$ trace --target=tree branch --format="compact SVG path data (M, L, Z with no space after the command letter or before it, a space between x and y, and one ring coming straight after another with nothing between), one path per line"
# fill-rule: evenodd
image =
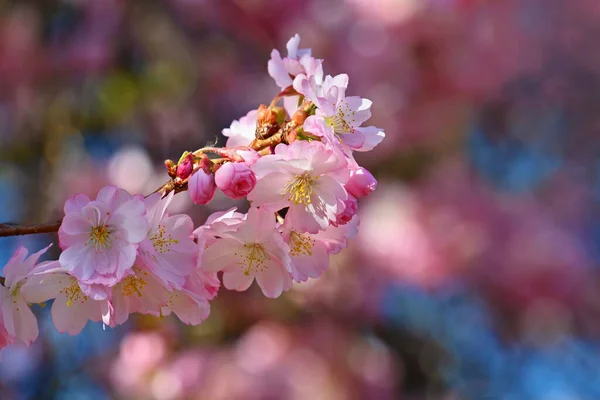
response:
M62 222L63 221L50 222L52 223L26 225L14 224L6 223L0 224L0 237L17 236L21 235L36 234L57 232Z

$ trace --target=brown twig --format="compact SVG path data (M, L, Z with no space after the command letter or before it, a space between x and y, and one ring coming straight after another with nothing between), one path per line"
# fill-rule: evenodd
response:
M57 221L51 223L26 225L5 223L0 225L0 237L16 236L32 234L36 234L57 232L62 222L63 221Z

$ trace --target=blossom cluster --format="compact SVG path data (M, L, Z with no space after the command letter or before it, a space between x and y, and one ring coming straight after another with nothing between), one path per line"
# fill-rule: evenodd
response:
M58 260L37 263L50 246L28 257L27 249L19 248L3 270L5 279L0 291L2 345L18 342L29 344L38 336L37 321L29 306L54 299L51 311L53 322L59 332L79 333L90 319L112 327L124 323L132 312L160 316L174 314L185 324L199 324L209 316L209 302L217 295L221 282L226 289L244 291L255 281L266 297L276 298L296 284L322 276L329 266L329 256L341 251L357 232L359 222L357 214L358 199L371 193L377 186L375 178L354 160L353 151L369 151L383 140L384 132L376 127L363 125L370 117L371 100L347 95L348 75L323 75L323 60L314 58L310 50L299 48L300 37L296 34L287 44L287 57L273 49L267 70L281 90L269 106L262 105L222 131L227 140L225 147L207 147L183 154L177 163L164 161L171 180L155 193L145 197L111 186L102 188L94 200L80 193L65 201L63 221L58 231L61 253ZM234 208L213 214L197 229L188 215L168 215L167 209L174 195L186 189L193 203L205 205L212 200L217 189L233 199L247 198L251 206L246 214Z

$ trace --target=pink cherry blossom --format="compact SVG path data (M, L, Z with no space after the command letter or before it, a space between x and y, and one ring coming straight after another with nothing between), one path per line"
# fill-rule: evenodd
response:
M201 253L203 250L203 245L211 245L225 232L235 231L243 222L247 215L237 212L237 208L233 207L226 211L215 212L208 217L205 223L194 231L194 235L197 241ZM200 254L199 259L199 263L202 258Z
M112 288L110 299L112 305L114 309L111 315L110 326L120 325L125 322L131 313L139 313L160 316L162 307L168 300L171 292L163 285L161 280L142 264L136 263L124 278Z
M272 298L278 297L284 290L288 290L291 286L291 260L289 254L289 248L275 228L275 218L272 213L261 209L251 208L245 221L234 231L223 233L221 238L216 241L205 250L202 262L202 269L207 272L223 271L223 284L227 289L242 291L247 289L255 279L265 295Z
M139 261L145 265L155 276L162 280L167 287L181 289L186 278L194 269L196 264L197 246L191 237L194 229L192 219L187 215L179 215L167 216L166 210L174 195L173 191L165 199L161 199L161 194L155 193L144 200L146 207L146 215L148 219L150 228L146 238L139 244Z
M208 301L216 297L220 284L216 272L205 272L201 267L201 263L206 245L207 230L199 228L194 234L197 241L197 263L196 267L186 278L185 284L182 290L175 290L168 294L166 301L161 308L161 315L169 315L172 311L184 323L192 325L197 325L207 318L210 312L210 306Z
M360 125L370 117L370 108L371 102L366 99L361 99L357 97L345 97L341 96L341 100L336 100L335 103L330 103L323 99L319 102L323 108L317 109L317 114L308 118L304 125L306 131L325 138L332 145L337 146L341 145L343 149L348 149L362 152L371 150L385 138L385 133L381 130L375 127L365 127Z
M124 190L111 186L107 186L98 192L97 199L92 201L83 194L79 194L67 201L64 208L65 216L59 231L59 240L63 251L59 259L61 265L83 283L113 286L131 269L135 260L138 245L148 234L148 223L145 216L145 206L140 198L134 197Z
M370 109L372 104L370 100L354 96L346 97L349 78L347 74L341 74L334 77L328 75L322 80L318 75L312 76L299 75L294 80L294 87L298 92L303 94L317 106L316 116L312 116L305 122L304 129L309 132L325 137L333 144L340 142L352 150L361 151L370 151L386 137L383 131L374 127L362 127L361 125L371 117ZM321 118L324 124L317 123Z
M235 148L241 146L247 146L255 139L258 111L256 110L251 110L243 117L238 120L234 120L229 128L225 128L222 132L224 136L228 137L226 144L226 148Z
M185 287L181 290L175 290L169 293L166 301L161 308L161 315L165 316L174 313L184 323L190 325L198 325L208 317L210 313L209 299L202 272L194 272L188 276Z
M346 246L346 239L355 236L357 232L358 221L358 217L354 217L346 225L332 226L316 234L305 233L294 230L294 225L286 220L281 227L283 237L290 247L290 255L292 259L292 276L295 281L300 282L304 282L311 278L319 278L329 267L329 253L337 253Z
M0 301L2 313L3 325L7 332L11 340L19 340L29 346L37 337L39 333L37 319L29 307L30 299L24 296L21 290L22 286L27 282L29 275L36 265L40 257L48 250L49 246L29 256L27 249L21 246L15 252L3 269L5 279L4 286L0 286Z
M286 46L288 52L287 57L282 59L278 50L274 49L271 54L271 58L268 63L268 71L270 75L281 89L291 86L293 83L293 77L300 75L311 76L321 69L322 60L314 59L311 55L311 49L299 49L300 37L297 33L288 42Z
M296 229L303 232L316 233L320 230L327 228L330 220L335 221L343 201L347 199L347 193L343 186L347 182L349 173L347 167L347 160L320 142L296 141L288 146L281 144L276 147L275 154L264 156L255 163L252 167L259 179L255 189L248 195L248 199L256 206L264 207L273 212L289 206L286 218L292 220Z
M34 270L22 288L23 295L31 303L41 303L54 298L51 312L53 323L59 332L76 335L84 328L88 320L97 322L103 320L106 324L110 324L110 306L107 300L93 300L84 293L77 279L62 267L57 260L38 267Z
M261 156L258 152L250 148L244 146L240 146L235 149L236 154L240 156L243 160L243 163L248 166L250 166L256 162Z
M200 169L191 176L188 182L188 193L191 199L194 203L204 205L210 203L212 200L216 191L215 178L214 174L208 173L201 169Z
M245 197L254 189L256 182L256 177L254 172L247 165L240 163L229 162L220 167L215 174L215 182L218 188L220 189L228 196L235 199L240 199Z

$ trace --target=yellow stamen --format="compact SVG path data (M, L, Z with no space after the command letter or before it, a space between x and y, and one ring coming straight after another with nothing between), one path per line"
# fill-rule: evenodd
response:
M88 243L93 245L92 246L97 249L100 248L104 248L110 246L111 240L111 230L108 226L104 225L93 226L90 232L90 238Z
M66 298L67 298L66 305L69 307L74 303L72 302L81 300L81 304L89 298L83 294L77 281L73 280L71 284L63 288L60 292L61 293L65 294Z
M335 115L331 117L326 117L325 121L327 125L334 128L334 132L339 135L342 134L350 134L354 132L355 119L354 118L355 112L350 109L349 105L345 101L341 104L340 104Z
M269 255L261 245L257 243L248 243L243 245L245 250L243 253L234 253L235 255L240 257L241 260L238 263L244 271L245 276L249 276L251 271L256 273L265 271L266 266L265 262L271 259Z
M134 275L130 275L123 279L122 292L124 296L130 296L136 293L138 297L142 297L142 293L141 291L148 283L142 278Z
M167 253L169 250L172 244L177 244L178 240L173 238L171 234L166 235L166 227L163 225L159 225L157 232L152 236L150 238L156 251L160 253Z
M293 231L290 234L290 239L289 243L290 247L290 255L294 257L304 255L312 256L312 249L315 243L315 240L311 238L310 234L304 233L300 233Z
M302 204L307 205L311 203L311 199L313 191L313 187L312 186L315 178L312 177L308 174L304 174L302 175L298 175L292 180L285 185L283 191L282 195L288 195L288 200L296 204Z

